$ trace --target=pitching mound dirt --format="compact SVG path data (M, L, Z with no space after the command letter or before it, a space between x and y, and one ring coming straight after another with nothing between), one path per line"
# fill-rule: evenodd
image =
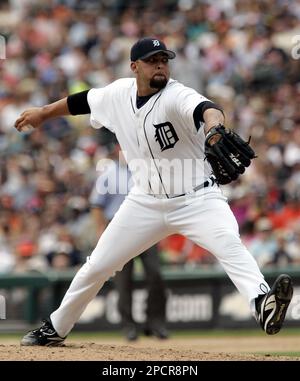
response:
M95 342L81 342L77 340L68 340L64 347L51 348L43 347L21 347L15 340L0 345L0 360L23 360L27 361L40 360L66 360L125 361L134 361L138 360L147 361L187 361L224 360L235 361L240 360L253 361L258 360L262 361L275 360L279 361L294 360L300 360L300 357L276 356L270 354L275 351L299 351L299 339L294 337L285 337L281 338L269 337L264 338L258 337L237 338L233 337L217 338L173 339L164 341L160 341L152 339L142 339L135 343L129 344L125 343L121 339L103 340Z

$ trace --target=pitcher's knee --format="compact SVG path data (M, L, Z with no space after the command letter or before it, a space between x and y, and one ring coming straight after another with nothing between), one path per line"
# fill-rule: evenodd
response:
M213 244L213 248L212 252L217 252L221 255L225 255L227 253L237 253L242 252L246 249L245 248L239 236L233 232L228 231L224 234L220 235L221 236L216 239Z
M92 279L101 279L106 281L107 280L111 277L115 275L115 273L118 269L118 266L114 266L114 264L104 261L95 263L91 261L87 260L86 265L85 263L87 273L89 278Z

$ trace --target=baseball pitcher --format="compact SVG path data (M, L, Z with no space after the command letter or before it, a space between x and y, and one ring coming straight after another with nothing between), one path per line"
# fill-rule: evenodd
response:
M97 294L105 282L125 265L128 261L167 236L173 234L182 234L209 251L216 257L240 293L245 297L254 316L267 334L276 334L281 329L293 292L291 278L285 274L280 275L270 289L256 262L241 241L237 222L219 186L237 179L256 155L248 143L225 126L224 114L218 106L192 89L170 78L169 60L175 59L175 53L169 50L162 41L154 38L142 38L131 47L131 69L135 78L123 78L115 81L103 88L97 88L75 94L40 108L33 108L23 112L14 125L20 132L29 127L38 128L48 119L64 115L90 114L91 125L95 128L106 127L115 133L132 173L135 185L100 238L95 248L85 263L75 276L58 309L51 314L41 327L26 334L21 341L21 345L39 345L44 346L61 345L88 304Z

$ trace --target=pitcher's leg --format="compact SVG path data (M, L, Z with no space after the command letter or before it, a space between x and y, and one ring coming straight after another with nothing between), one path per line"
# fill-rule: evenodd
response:
M236 220L224 197L215 195L212 197L207 196L202 200L200 199L191 203L185 212L188 217L185 219L185 223L179 223L180 219L178 214L177 221L180 232L188 237L201 246L207 249L216 256L235 285L240 292L249 302L251 311L263 330L270 335L278 333L282 328L287 311L293 295L293 287L291 277L286 274L281 274L274 283L271 289L264 279L255 260L242 243L239 236L238 227Z
M189 238L197 244L208 250L215 255L232 281L243 296L245 296L249 303L254 314L255 307L253 301L258 295L268 292L269 287L262 274L255 260L241 241L239 234L238 225L234 216L228 204L223 196L212 198L205 198L193 201L187 208L190 208L189 216L180 227L180 232Z
M142 252L164 237L167 233L165 231L165 225L163 219L158 211L145 206L141 203L135 203L127 198L101 237L96 247L81 269L77 273L64 297L60 306L56 311L51 314L51 320L55 329L60 336L65 337L70 331L81 315L87 305L96 295L107 279L114 275L116 271L120 271L129 260ZM146 212L150 218L147 220L144 217ZM150 219L154 223L148 223Z

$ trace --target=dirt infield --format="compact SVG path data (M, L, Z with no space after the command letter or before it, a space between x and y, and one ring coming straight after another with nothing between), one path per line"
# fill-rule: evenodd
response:
M135 343L129 344L121 339L104 339L87 342L87 340L69 339L64 347L53 348L27 347L20 347L17 340L1 340L0 349L0 360L25 360L29 361L38 360L70 360L125 361L143 360L144 361L167 361L183 361L192 360L196 361L215 360L258 360L262 361L275 360L300 360L300 357L272 355L275 352L300 352L300 344L299 337L232 337L231 336L218 338L175 338L164 341L160 341L153 339L141 339Z

